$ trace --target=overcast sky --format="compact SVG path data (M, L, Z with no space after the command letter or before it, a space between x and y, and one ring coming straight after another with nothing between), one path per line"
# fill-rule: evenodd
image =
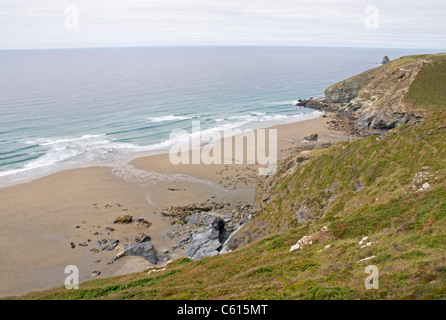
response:
M192 45L270 45L331 46L446 49L446 0L425 0L421 1L399 0L374 1L350 0L161 0L0 0L0 49L48 48L127 46Z

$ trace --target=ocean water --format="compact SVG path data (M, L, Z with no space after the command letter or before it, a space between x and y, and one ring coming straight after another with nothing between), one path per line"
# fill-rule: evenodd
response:
M190 132L193 120L199 120L202 130L209 133L229 128L256 128L299 121L320 116L321 112L293 107L292 102L301 98L322 97L326 87L353 75L379 65L383 56L388 54L392 60L403 55L429 52L399 49L306 48L292 47L154 47L150 48L124 48L0 51L0 187L42 176L64 169L93 165L112 165L135 154L166 151L174 142L168 139L173 129L182 128Z

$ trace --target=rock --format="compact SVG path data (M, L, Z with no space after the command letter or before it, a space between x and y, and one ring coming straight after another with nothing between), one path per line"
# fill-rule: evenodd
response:
M188 236L180 240L181 245L182 244L186 244L192 241L192 237L190 236Z
M115 219L114 223L117 224L115 223L127 224L132 222L133 216L127 215L122 215Z
M117 245L117 243L113 243L115 244L112 244L105 246L101 248L101 251L111 251L115 249Z
M70 244L72 249L76 248L75 247L75 245L72 241Z
M310 141L318 141L318 134L313 134L307 137L304 137L305 140Z
M148 271L147 275L150 275L151 273L162 272L166 270L166 268L161 268L163 269L153 269Z
M425 190L429 188L430 188L430 184L427 182L422 185L422 189Z
M107 239L103 239L98 241L99 246L102 246L108 242L108 240Z
M199 225L203 222L201 220L202 218L202 214L200 213L195 213L190 216L191 217L186 218L186 222L187 221L192 224Z
M428 174L426 171L421 171L423 172L417 172L414 177L413 181L412 188L414 191L423 191L429 188L430 186L429 182L428 184L429 179Z
M357 122L356 126L361 129L366 129L370 128L372 122L375 118L377 113L375 110L374 112L366 113L363 114L357 121Z
M150 241L151 239L149 235L142 233L139 234L134 237L135 242L140 243L147 242L145 241Z
M187 249L187 256L194 260L198 260L204 258L218 255L223 243L227 238L225 230L225 224L224 220L220 218L216 218L213 223L202 231L197 233L192 236L193 244Z
M366 236L362 238L358 243L360 245L361 245L366 241L368 240L368 237Z
M251 215L247 215L249 216L245 216L239 223L240 226L247 223L251 218Z
M304 248L312 245L316 242L317 242L329 239L331 237L328 231L328 227L324 226L319 230L319 231L309 236L305 236L298 240L297 243L290 248L289 252L293 252L295 251L304 249Z
M297 250L301 250L304 246L311 245L312 243L311 236L304 236L294 245L290 248L289 252L293 252Z
M217 239L210 240L208 234L199 234L193 237L194 243L187 249L187 256L194 260L198 260L206 257L210 257L218 255L221 244Z
M390 60L388 56L384 56L381 63L383 65L387 64L391 61Z
M96 277L100 275L102 273L99 271L93 271L92 273L92 277Z
M358 192L362 191L364 188L364 187L358 179L355 183L354 188L355 186L355 191Z
M116 230L115 229L110 227L106 227L105 230L108 231L112 232Z
M111 242L109 243L113 245L119 243L119 240L117 239L108 239L108 242Z
M125 244L124 247L124 253L120 256L141 256L147 261L153 264L157 264L158 261L162 260L162 256L160 260L153 246L150 241L144 241L146 242L135 244L137 245L129 244Z
M209 226L207 225L211 225L214 222L215 218L214 216L210 215L204 215L204 218L202 222L203 224Z
M306 104L306 100L302 100L300 99L296 101L293 101L293 106L305 106Z
M147 220L140 218L142 219L137 219L137 225L141 225L147 227L149 227L151 224L151 222Z
M305 199L303 202L299 203L300 202L295 202L292 207L292 209L299 224L304 224L311 220L313 220L317 217L317 213L313 210L311 209L309 205L307 205L307 202L310 202L309 199Z

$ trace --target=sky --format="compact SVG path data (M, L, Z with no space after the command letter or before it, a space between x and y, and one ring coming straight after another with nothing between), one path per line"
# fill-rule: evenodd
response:
M299 46L446 49L446 0L410 0L311 0L307 1L295 0L66 0L0 0L0 49L23 49L144 46L221 45Z

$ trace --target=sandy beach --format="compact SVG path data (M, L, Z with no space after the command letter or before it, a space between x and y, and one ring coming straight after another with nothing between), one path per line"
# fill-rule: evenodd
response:
M175 243L168 234L178 230L179 226L172 225L170 219L160 214L163 208L213 201L217 203L253 203L256 183L260 177L257 172L258 165L235 164L203 165L172 165L167 154L154 156L137 158L128 163L114 167L93 167L67 170L26 183L0 189L0 215L1 219L0 240L0 297L25 294L29 292L63 286L67 276L64 272L66 265L76 265L79 269L81 282L92 279L93 271L100 271L99 278L151 269L155 266L140 257L125 256L109 264L116 252L97 250L100 239L119 239L120 243L134 243L134 238L139 232L148 234L156 251L169 250L169 259L176 259L186 256L186 247L171 250ZM279 159L293 153L295 149L303 144L304 137L317 133L319 138L318 144L349 139L344 133L331 131L328 125L329 117L321 118L277 126ZM152 222L149 227L134 222L129 224L113 224L114 220L121 215L132 215L134 220L143 219ZM168 261L161 261L156 266L161 266Z

